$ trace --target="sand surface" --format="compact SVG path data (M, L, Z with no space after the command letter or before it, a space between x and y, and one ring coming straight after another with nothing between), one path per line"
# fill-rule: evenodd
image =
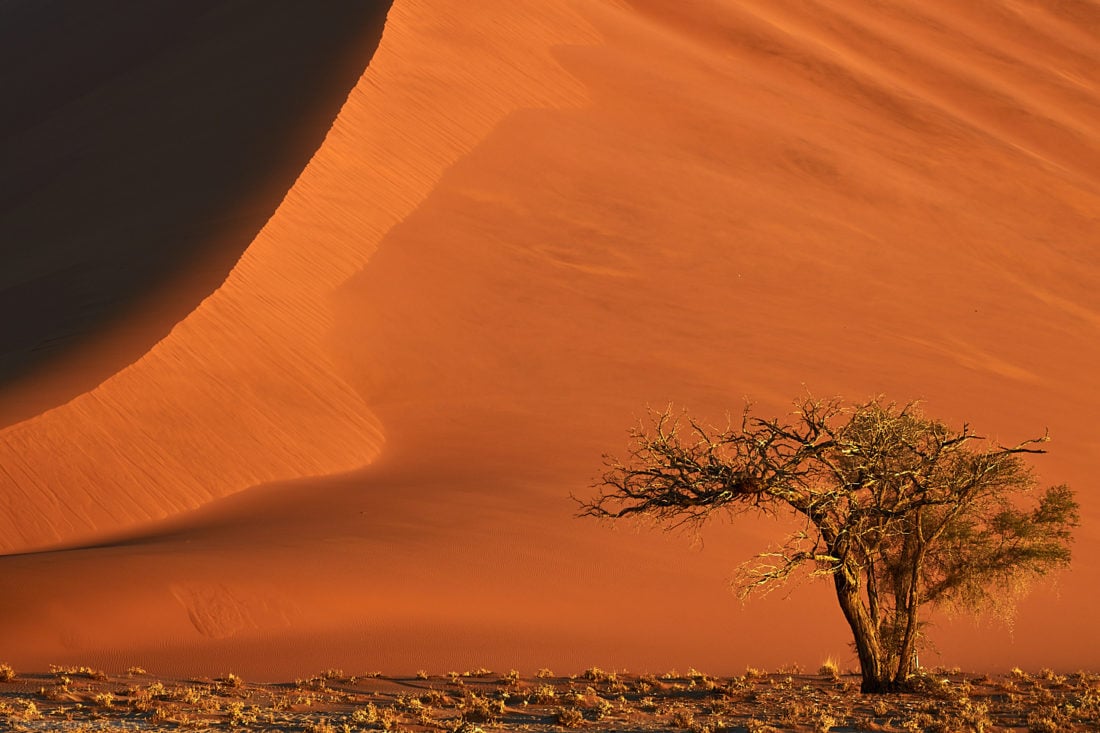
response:
M941 620L934 637L945 662L970 668L1099 666L1100 632L1091 620L1100 574L1099 510L1089 481L1100 458L1092 417L1099 410L1100 314L1100 95L1097 88L1100 11L1093 3L812 2L776 0L481 2L394 0L379 48L312 159L223 283L144 355L87 393L0 431L0 562L0 652L19 668L65 663L154 666L161 672L213 674L230 668L256 679L286 678L329 666L407 672L420 668L584 666L657 670L691 665L717 673L850 656L843 622L824 586L802 586L741 607L725 585L738 563L781 537L782 525L767 520L715 525L695 548L688 537L576 521L570 491L582 495L646 404L676 403L714 420L752 396L762 413L782 412L799 392L925 399L927 411L1012 441L1051 430L1051 453L1035 462L1045 482L1075 485L1084 511L1073 570L1025 600L1013 631Z

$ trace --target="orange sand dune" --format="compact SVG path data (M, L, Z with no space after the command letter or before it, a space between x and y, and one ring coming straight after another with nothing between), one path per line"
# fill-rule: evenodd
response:
M1094 78L1100 10L1049 2L988 3L731 0L461 4L447 0L395 0L377 53L311 162L224 284L143 357L85 396L0 432L1 538L13 556L4 559L0 649L24 667L71 660L279 678L339 665L350 671L591 664L637 669L692 665L716 672L847 654L845 628L821 585L739 606L722 582L739 562L778 538L783 527L766 520L715 526L694 549L687 538L577 522L568 493L582 493L644 405L674 401L715 420L750 394L764 412L780 411L805 383L817 393L926 399L930 411L1012 441L1051 429L1051 455L1035 461L1045 481L1076 485L1084 513L1074 569L1024 602L1014 632L941 620L935 637L946 663L975 668L1019 666L1096 667L1100 633L1090 621L1100 548L1089 470L1100 457L1090 418L1100 402L1091 378L1098 359L1100 167L1100 99Z

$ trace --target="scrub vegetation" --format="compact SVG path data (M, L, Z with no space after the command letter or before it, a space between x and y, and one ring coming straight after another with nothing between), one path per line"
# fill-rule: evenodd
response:
M345 733L353 731L457 732L590 730L595 731L688 731L695 733L878 731L885 733L971 733L997 730L1063 732L1100 730L1100 675L1082 672L1065 675L1046 670L1031 674L1018 669L998 677L961 674L958 670L923 670L916 674L908 692L885 695L861 695L857 674L784 674L752 670L736 677L714 677L695 670L654 675L594 670L571 676L452 673L395 677L334 675L331 671L290 683L260 684L229 676L218 679L159 679L147 675L94 675L17 674L0 688L0 729L16 731L119 731L123 730L246 731L303 731L309 733Z

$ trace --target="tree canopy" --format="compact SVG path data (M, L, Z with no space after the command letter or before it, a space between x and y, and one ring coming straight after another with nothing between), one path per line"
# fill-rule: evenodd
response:
M897 404L880 398L854 404L805 396L787 418L760 418L747 406L738 425L712 429L670 409L654 414L631 432L631 446L626 460L609 457L594 498L581 500L581 516L610 519L649 518L668 528L700 525L718 513L794 513L802 525L779 545L743 566L739 584L743 595L776 587L801 569L832 580L840 608L853 633L866 693L903 689L915 670L925 609L947 605L971 611L1008 610L1029 581L1069 563L1072 532L1079 519L1073 491L1066 485L1051 486L1026 503L1039 484L1025 457L1044 452L1045 435L1005 447L979 436L966 424L957 430L924 415L918 403Z

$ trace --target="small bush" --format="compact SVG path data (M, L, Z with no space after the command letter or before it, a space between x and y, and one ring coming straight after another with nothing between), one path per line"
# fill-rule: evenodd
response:
M583 714L578 710L574 708L558 708L554 714L555 721L564 728L574 728L582 726L584 722Z
M819 675L827 679L834 681L839 680L840 674L838 664L834 658L828 656L821 665L818 671Z

